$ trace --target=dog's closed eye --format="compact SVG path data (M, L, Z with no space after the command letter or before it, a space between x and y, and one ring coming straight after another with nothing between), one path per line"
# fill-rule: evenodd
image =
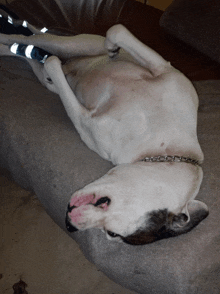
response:
M113 232L106 230L108 231L106 231L109 236L113 238L120 237L120 235Z

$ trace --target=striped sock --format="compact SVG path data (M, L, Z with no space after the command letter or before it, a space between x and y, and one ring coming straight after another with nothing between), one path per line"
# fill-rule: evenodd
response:
M40 61L38 62L44 63L47 58L52 55L46 51L40 48L36 47L32 45L27 45L14 43L9 47L11 52L17 55L26 57L30 59L34 59ZM33 35L33 33L28 29L27 25L28 25L27 21L23 21L22 25L16 26L13 23L13 18L9 16L8 17L4 17L4 16L0 14L0 32L7 34L21 34L27 36ZM48 29L44 27L41 31L41 32L45 33Z
M44 63L47 58L52 55L46 51L40 48L36 47L32 45L26 45L14 43L14 44L10 46L10 51L15 54L21 56L28 57L26 58L37 60L42 63Z
M4 16L0 14L0 32L6 34L21 34L27 36L33 35L33 34L27 27L22 24L23 25L15 26L13 23L13 18L9 16L8 17L4 17Z

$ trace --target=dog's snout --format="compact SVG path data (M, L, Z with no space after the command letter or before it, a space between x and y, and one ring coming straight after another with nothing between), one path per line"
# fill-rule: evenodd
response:
M70 232L74 232L79 230L74 226L71 224L69 215L67 214L69 213L76 207L74 206L70 207L70 204L69 204L67 209L65 222L67 230Z

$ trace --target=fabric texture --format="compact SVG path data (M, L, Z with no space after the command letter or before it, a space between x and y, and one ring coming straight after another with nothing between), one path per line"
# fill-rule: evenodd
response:
M65 215L68 200L73 192L98 178L104 174L112 167L111 163L104 160L88 148L82 141L68 117L58 96L42 87L26 62L15 57L1 57L0 62L0 143L0 166L10 171L13 177L21 186L34 191L50 216L59 226L65 230ZM205 155L205 161L203 165L204 179L197 199L205 202L210 210L210 215L197 227L187 234L174 238L163 240L144 246L133 246L121 243L110 242L100 230L94 229L69 234L79 245L85 256L110 278L121 285L138 293L151 294L203 294L208 293L219 294L220 290L219 272L220 268L220 255L219 248L220 242L219 227L220 217L219 212L220 204L219 195L220 185L219 180L220 174L218 152L220 145L219 127L220 111L219 97L220 93L220 80L204 80L193 82L199 94L200 103L198 119L198 134L200 143ZM143 13L144 6L138 4L135 9L140 9L139 28L137 17L132 25L130 15L135 12L124 11L124 22L136 32L142 40L150 36L150 43L161 52L164 44L164 51L167 58L186 74L195 73L191 76L194 80L203 79L218 78L218 68L215 72L211 70L214 63L202 55L198 55L203 64L191 63L194 51L186 47L179 47L175 40L171 42L160 35L159 24L152 28L156 37L150 33L151 27L144 27L144 33L142 25L147 23L149 18L160 17L162 12L151 8ZM128 5L133 5L131 1L123 1ZM14 7L19 4L24 1L16 1ZM182 51L183 61L178 59Z

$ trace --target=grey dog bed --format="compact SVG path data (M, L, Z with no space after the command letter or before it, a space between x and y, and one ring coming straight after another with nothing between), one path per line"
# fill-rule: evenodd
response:
M104 160L85 146L66 114L59 97L41 86L26 62L17 58L2 57L0 61L0 137L0 157L1 167L9 170L13 177L22 187L33 190L36 194L48 213L57 224L67 232L65 228L65 215L68 200L73 192L103 175L112 167L111 163ZM220 81L201 81L195 82L195 86L199 93L200 105L198 120L198 130L199 140L205 155L205 161L203 165L204 178L198 198L206 203L210 210L210 215L192 231L179 237L163 240L144 246L133 246L125 244L110 242L101 231L94 229L69 234L79 245L86 257L111 279L127 288L143 294L204 294L209 293L220 294L220 282L219 278L220 266L220 233L219 229L220 217L219 211L220 205L219 194L220 186L219 182L220 172L219 166L220 128L219 124L220 114L219 96L220 92Z
M73 192L101 176L112 167L111 163L105 161L85 146L67 116L59 97L41 86L25 61L5 57L0 59L0 74L1 120L0 124L1 136L1 166L9 170L14 178L21 186L34 191L51 217L59 226L65 230L65 214L68 200ZM210 214L201 224L188 234L143 246L134 246L107 241L105 235L97 229L93 229L82 232L71 233L71 237L77 241L86 257L109 277L120 284L139 293L191 293L209 293L210 286L213 294L219 294L220 288L219 274L220 266L220 258L219 247L220 243L219 228L220 219L219 208L219 181L220 173L218 156L220 144L219 130L220 108L219 102L220 88L220 81L203 81L194 83L199 92L200 106L198 125L199 139L205 154L204 173L204 180L198 198L203 201L209 206Z

